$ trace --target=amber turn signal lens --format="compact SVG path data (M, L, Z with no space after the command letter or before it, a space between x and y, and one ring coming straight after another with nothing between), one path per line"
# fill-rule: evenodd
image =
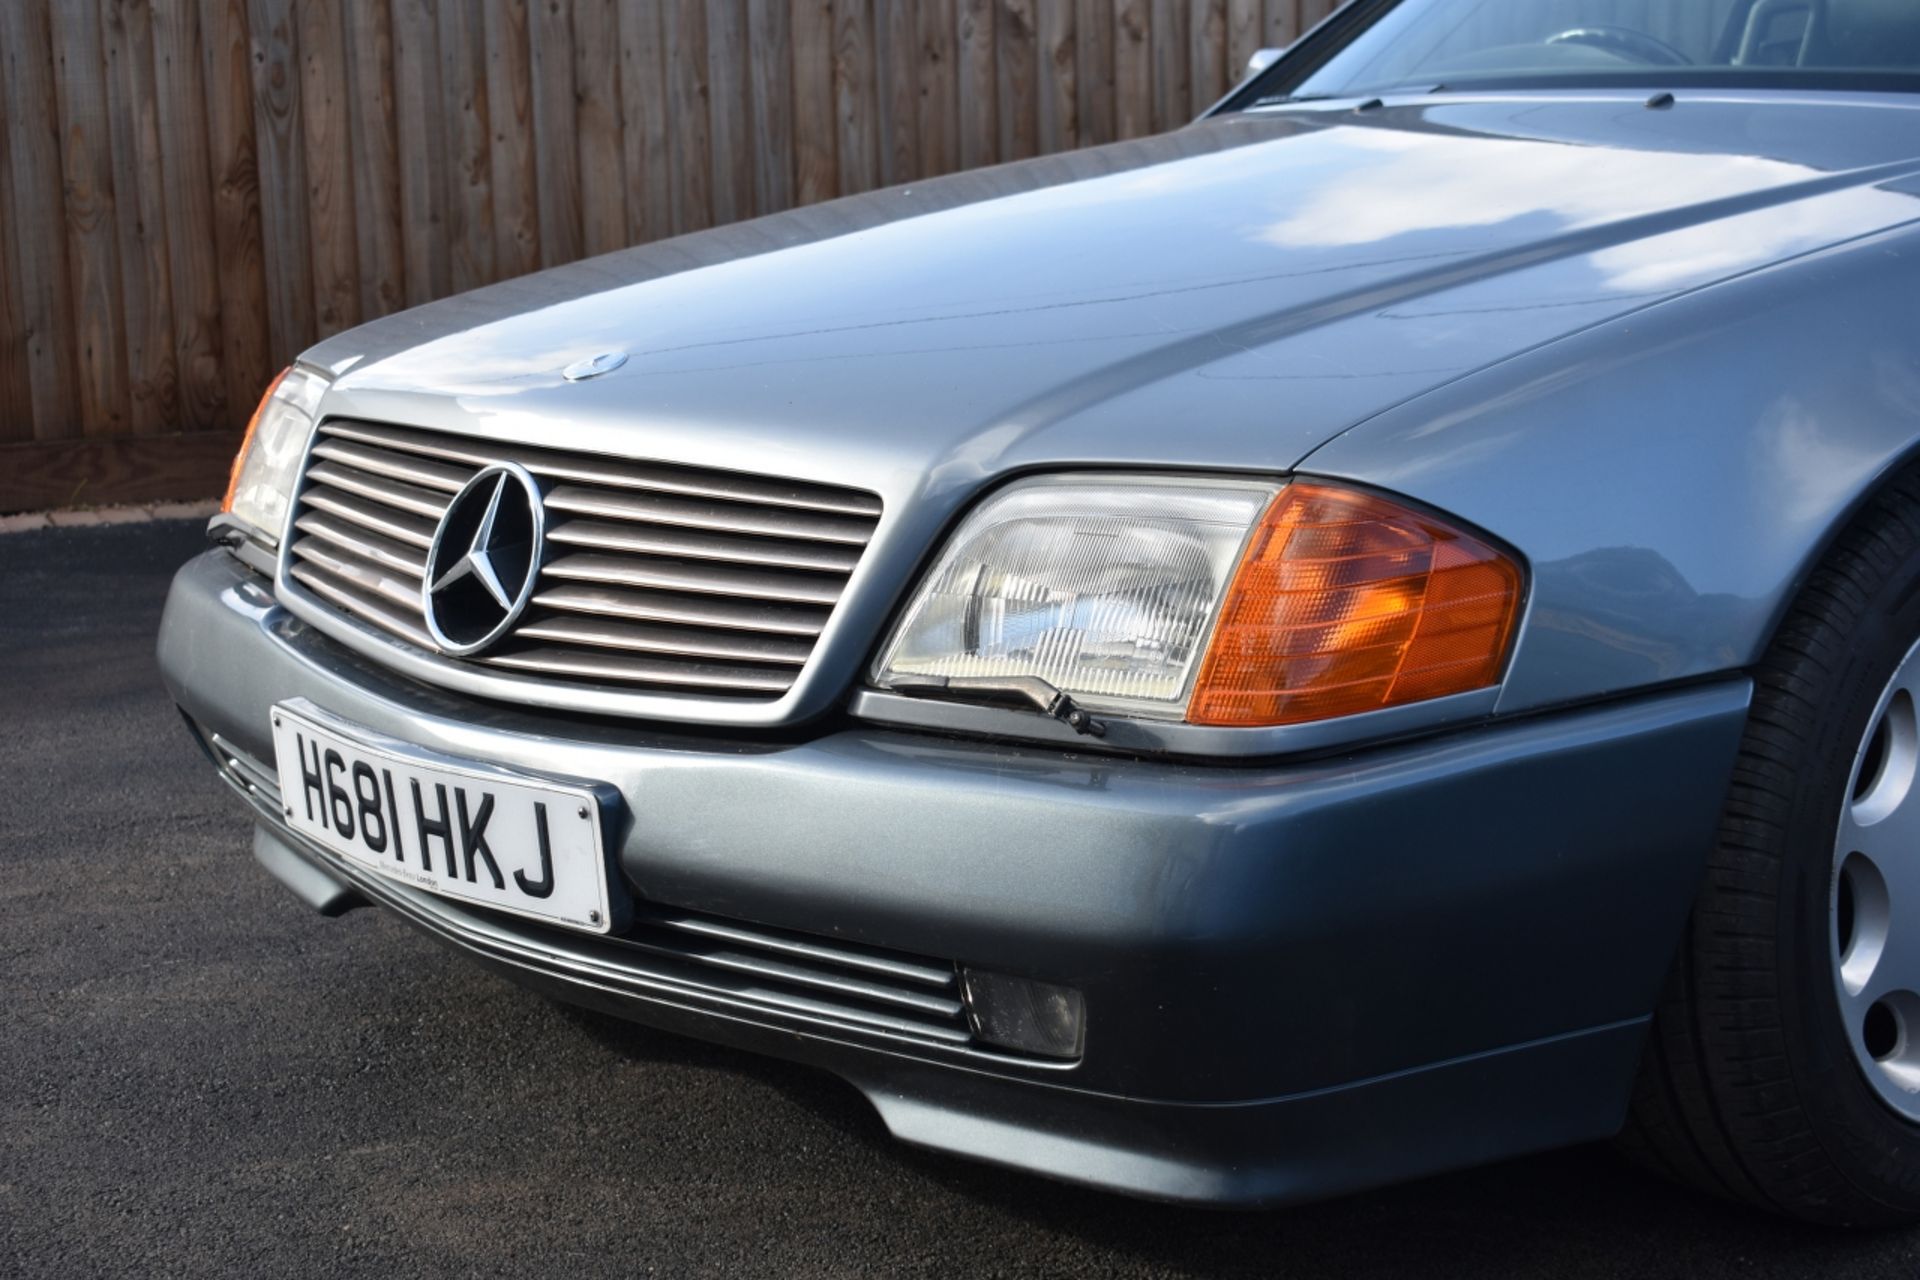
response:
M1359 713L1488 687L1498 681L1520 609L1523 579L1519 567L1504 554L1431 516L1365 494L1321 485L1295 483L1279 493L1257 527L1229 589L1187 713L1192 724L1247 727L1291 724Z
M229 485L223 498L220 510L224 513L231 513L244 465L263 416L277 389L291 371L290 367L277 374L262 396L250 418L230 470Z

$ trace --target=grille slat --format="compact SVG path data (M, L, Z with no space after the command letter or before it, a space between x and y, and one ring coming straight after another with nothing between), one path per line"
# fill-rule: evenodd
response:
M421 588L436 528L453 498L481 467L512 461L537 478L546 510L547 536L531 607L493 652L440 661L510 673L535 681L728 699L775 700L797 681L878 524L880 499L864 492L666 463L630 461L354 421L323 422L308 463L288 555L288 574L332 609L432 653Z
M424 578L426 557L424 552L366 529L358 528L317 513L302 516L295 524L296 530L328 544L341 551L351 553L418 581Z
M858 547L864 546L872 531L872 521L787 509L758 510L738 505L706 502L562 484L547 493L548 509L646 524L659 524L707 530L734 531L781 538L809 539Z
M421 648L431 648L434 642L423 627L385 601L351 589L328 573L308 563L293 566L290 572L295 579L341 610L365 619Z
M339 463L358 470L405 482L418 487L456 493L472 476L477 468L459 466L407 454L346 442L329 440L317 445L313 451L314 456Z
M422 430L364 423L334 421L322 430L325 434L479 467L504 460L520 464L536 475L590 484L877 518L882 511L878 497L862 492L720 471L635 463L601 456L565 454L495 442L448 436Z
M783 637L631 623L617 620L579 617L554 617L522 625L515 634L522 638L567 644L668 655L677 653L707 658L803 665L811 652L812 644Z
M787 962L745 950L736 951L713 943L688 943L677 939L672 947L629 938L629 944L640 949L694 959L700 964L736 973L752 975L763 980L846 997L954 1022L964 1015L964 1005L956 998L944 998L840 973Z
M712 595L687 595L668 592L630 590L586 583L563 583L537 592L532 603L551 610L634 620L753 631L810 638L817 637L824 628L828 610L772 602L740 601Z
M322 488L308 490L303 499L304 506L326 512L425 551L430 547L435 526L434 522L384 507L350 495Z
M325 460L308 468L307 477L310 483L329 486L437 523L450 503L452 496L390 479Z
M859 560L859 548L762 538L747 538L667 526L615 523L589 519L568 519L548 531L549 542L593 550L681 557L849 574Z
M962 1047L973 1044L973 1036L964 1021L915 1016L896 1010L879 1010L826 994L809 994L767 974L736 974L685 961L677 968L686 976L679 980L695 992L719 991L745 1005L781 1015L853 1029L906 1037L939 1045ZM621 948L656 955L661 953L639 948Z
M836 603L841 590L839 582L805 575L757 571L647 557L618 558L592 554L566 555L545 565L544 574L557 579L738 597L746 597L789 603L828 605Z
M952 965L929 960L925 961L845 943L832 943L805 935L767 929L735 921L656 908L645 913L644 923L650 926L851 969L944 992L958 992L957 976Z
M487 658L488 663L523 671L597 682L654 684L718 692L738 691L777 695L792 685L795 674L792 670L753 667L748 665L644 658L626 654L549 646L502 653Z
M277 808L281 802L281 794L277 777L270 768L217 733L208 732L204 735L221 766L239 786Z
M398 576L375 563L348 552L343 552L314 538L304 538L295 543L294 553L310 566L330 574L338 582L384 600L399 608L418 607L421 597L421 579Z

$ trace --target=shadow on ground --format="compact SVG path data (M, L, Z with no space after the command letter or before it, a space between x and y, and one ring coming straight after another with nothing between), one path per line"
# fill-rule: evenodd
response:
M1894 1236L1862 1238L1775 1221L1649 1177L1604 1146L1588 1146L1313 1205L1272 1212L1217 1212L1131 1201L905 1146L892 1140L878 1116L853 1087L823 1072L652 1031L591 1011L569 1011L565 1016L600 1045L635 1062L691 1066L756 1081L833 1129L846 1142L867 1147L879 1177L911 1174L994 1214L1026 1222L1036 1234L1066 1232L1116 1264L1121 1258L1151 1274L1160 1270L1215 1275L1739 1275L1865 1274L1886 1254L1889 1274L1912 1275L1899 1260L1912 1257L1917 1243Z

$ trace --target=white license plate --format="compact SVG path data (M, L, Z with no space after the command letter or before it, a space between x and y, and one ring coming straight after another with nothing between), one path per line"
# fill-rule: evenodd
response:
M592 789L536 778L483 763L454 760L320 715L309 703L275 706L272 726L283 804L289 824L301 834L355 864L432 893L602 934L610 928L610 902L598 799Z

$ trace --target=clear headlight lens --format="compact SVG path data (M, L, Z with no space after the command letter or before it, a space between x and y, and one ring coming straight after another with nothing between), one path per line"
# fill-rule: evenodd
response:
M295 366L282 372L268 388L252 418L235 460L222 510L248 523L270 543L278 539L319 400L328 386L324 377Z
M876 682L884 688L899 677L1039 678L1088 706L1152 717L1180 718L1224 592L1232 579L1250 530L1278 491L1274 483L1091 476L1019 482L985 501L964 521L925 580L876 666Z

